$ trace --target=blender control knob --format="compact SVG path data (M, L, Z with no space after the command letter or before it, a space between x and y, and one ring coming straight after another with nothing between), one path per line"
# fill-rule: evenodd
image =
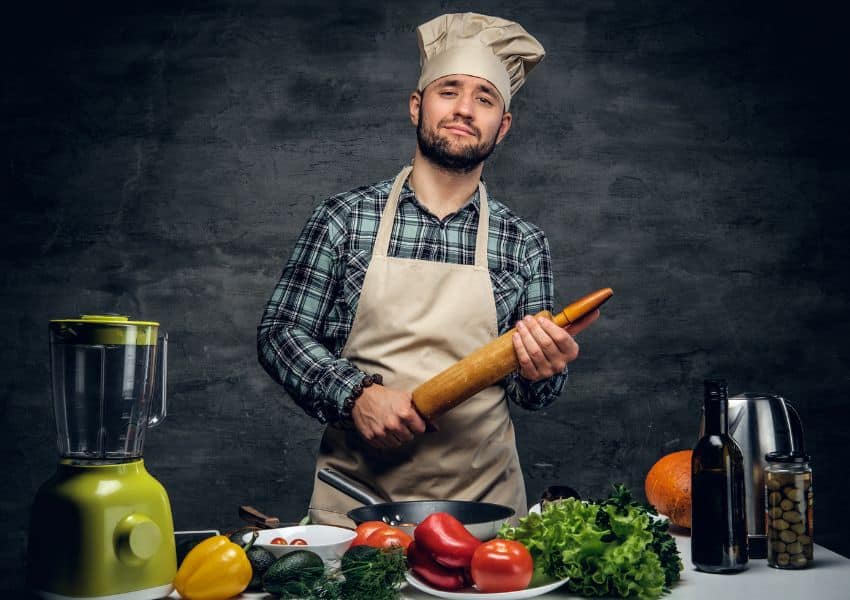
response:
M117 525L115 531L115 544L118 557L124 562L130 564L136 564L154 557L162 542L162 534L159 526L149 516L139 513L133 513L122 519Z

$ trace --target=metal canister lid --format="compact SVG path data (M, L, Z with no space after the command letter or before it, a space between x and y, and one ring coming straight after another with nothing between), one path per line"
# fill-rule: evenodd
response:
M772 452L765 455L765 461L772 463L797 463L797 464L810 462L810 456L807 454L796 452Z

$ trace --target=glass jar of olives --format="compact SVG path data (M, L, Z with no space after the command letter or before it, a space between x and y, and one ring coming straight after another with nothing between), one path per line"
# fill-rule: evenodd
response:
M813 503L812 470L809 463L809 456L801 453L782 453L774 452L766 455L767 465L764 472L765 488L766 530L768 534L768 545L767 560L769 566L784 569L797 569L809 566L813 559Z

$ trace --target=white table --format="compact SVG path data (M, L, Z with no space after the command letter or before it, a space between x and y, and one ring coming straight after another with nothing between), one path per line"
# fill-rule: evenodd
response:
M814 562L810 568L799 570L789 570L775 569L768 566L766 559L751 559L745 571L730 575L704 573L695 570L690 559L690 536L671 531L677 544L684 567L680 580L673 588L670 594L663 596L663 600L850 600L850 560L818 545L814 545L813 552ZM540 597L546 599L567 599L576 600L580 597L561 588ZM407 586L403 597L408 600L434 600L433 596L415 590Z

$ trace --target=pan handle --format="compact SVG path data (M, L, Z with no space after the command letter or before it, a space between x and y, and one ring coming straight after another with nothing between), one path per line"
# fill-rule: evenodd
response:
M345 475L328 467L322 467L317 474L318 479L333 487L339 491L360 502L366 505L376 505L384 502L384 500L377 498L369 493L357 482Z

